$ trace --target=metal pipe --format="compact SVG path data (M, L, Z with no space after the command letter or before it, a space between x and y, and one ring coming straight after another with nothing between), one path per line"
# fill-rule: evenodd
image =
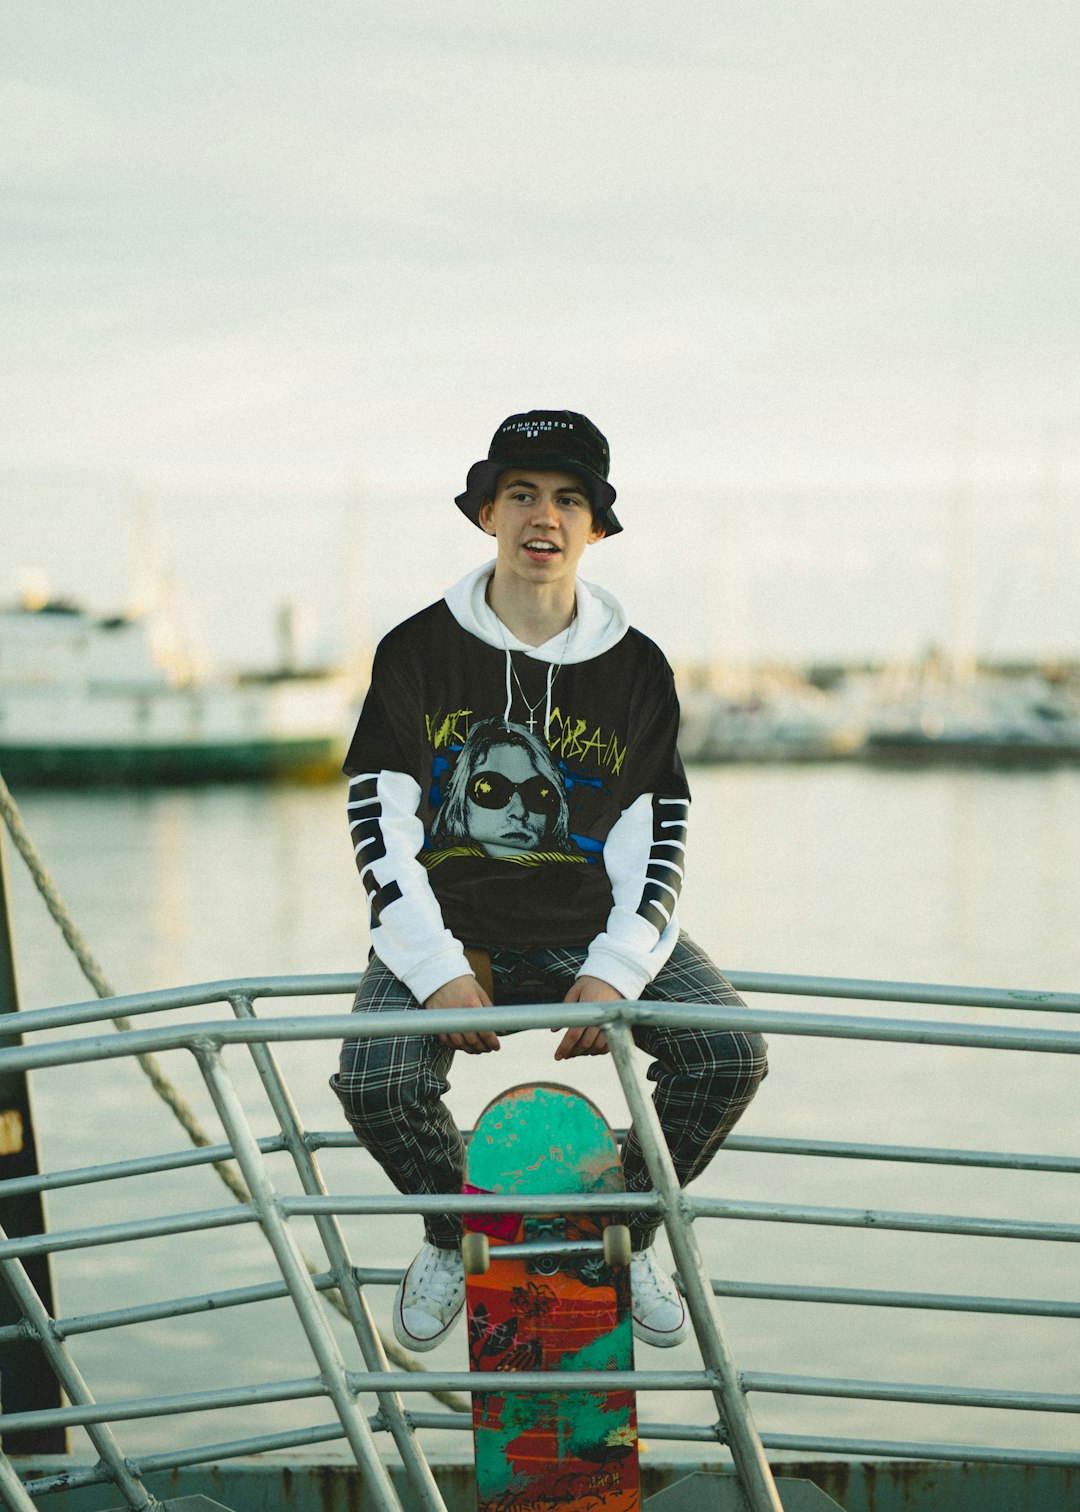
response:
M715 1384L712 1370L675 1370L657 1371L592 1369L588 1370L524 1371L512 1372L512 1390L524 1394L569 1393L619 1390L692 1392L707 1390ZM377 1388L423 1393L435 1386L442 1390L507 1393L510 1373L505 1371L433 1371L423 1376L402 1372L390 1372L384 1374L349 1372L348 1379L353 1392L371 1391Z
M65 1346L52 1332L50 1315L20 1263L13 1260L0 1261L0 1274L32 1332L41 1352L51 1369L54 1380L72 1403L93 1405L93 1395ZM98 1419L86 1430L94 1448L109 1471L110 1477L129 1506L137 1512L157 1507L156 1501L128 1465L110 1429ZM9 1443L11 1436L60 1426L66 1409L47 1407L0 1415L0 1434Z
M89 1401L80 1405L13 1414L0 1414L0 1428L34 1426L56 1421L66 1426L82 1426L115 1421L137 1421L149 1417L172 1416L205 1411L216 1412L231 1408L313 1398L328 1395L320 1377L309 1377L237 1387L167 1395L147 1396L102 1402Z
M822 1286L738 1282L714 1278L712 1285L714 1295L767 1300L946 1311L1045 1317L1080 1318L1080 1302L970 1295L922 1293Z
M231 1408L329 1396L326 1382L320 1376L170 1395L148 1396L0 1416L2 1429L34 1427L55 1421L69 1427L202 1412L219 1412ZM701 1391L712 1385L711 1375L703 1371L612 1371L592 1370L557 1373L537 1371L514 1373L514 1390L524 1393L545 1393L557 1388L560 1393L623 1389L670 1391ZM428 1394L433 1390L506 1391L506 1372L434 1371L422 1374L406 1371L365 1372L344 1370L343 1377L350 1393L389 1391Z
M159 1237L224 1227L229 1227L258 1222L258 1213L252 1204L238 1204L232 1207L185 1214L165 1215L161 1217L72 1230L62 1230L16 1240L6 1239L0 1243L0 1259L119 1243L138 1239Z
M232 1207L73 1230L60 1230L20 1239L0 1241L0 1260L77 1249L259 1222L256 1207L250 1203ZM368 1198L299 1197L278 1199L281 1211L290 1215L453 1212L506 1211L505 1198L440 1195L415 1196L390 1195ZM607 1207L635 1211L655 1209L656 1199L613 1194ZM545 1212L551 1207L541 1195L516 1199L515 1210ZM560 1204L568 1211L593 1211L596 1203L587 1197L570 1194Z
M261 1454L308 1447L318 1444L342 1441L345 1436L341 1423L336 1420L307 1428L260 1435L246 1439L221 1442L150 1456L140 1455L140 1469L147 1475L198 1464L216 1464L229 1458L247 1458ZM385 1431L379 1424L376 1415L371 1415L368 1420L372 1432Z
M144 1455L139 1456L139 1468L144 1475L149 1476L179 1468L216 1463L227 1458L247 1457L283 1449L300 1448L345 1438L340 1423L336 1421L327 1427L260 1436L223 1444L213 1444L156 1456ZM64 1471L58 1474L36 1476L30 1484L32 1495L39 1498L57 1491L70 1491L104 1483L109 1478L99 1465Z
M408 1212L441 1214L448 1213L476 1214L513 1212L517 1214L550 1213L552 1205L550 1194L388 1194L367 1196L290 1197L281 1199L284 1209L294 1216L310 1216L324 1211L359 1215ZM659 1211L661 1204L656 1195L612 1192L604 1194L604 1211L635 1212ZM597 1205L595 1193L559 1193L559 1213L595 1212Z
M724 1151L906 1163L938 1164L959 1167L1038 1171L1066 1174L1080 1173L1080 1158L1074 1156L911 1146L899 1146L841 1141L828 1141L789 1137L731 1135L724 1142Z
M1080 1158L1074 1156L911 1146L899 1146L786 1137L731 1135L725 1142L725 1151L732 1152L930 1164L1012 1170L1026 1170L1065 1174L1080 1174ZM153 1156L0 1181L0 1199L23 1192L44 1192L219 1163L232 1158L232 1148L224 1143ZM304 1131L303 1142L309 1151L357 1148L352 1132ZM282 1134L260 1138L257 1145L264 1155L287 1150ZM463 1135L467 1140L472 1131L463 1129ZM615 1129L618 1138L627 1131Z
M218 1144L182 1150L159 1155L35 1175L0 1182L0 1199L18 1192L41 1192L70 1188L145 1175L151 1175L219 1163L233 1158L231 1146ZM285 1150L284 1139L280 1135L258 1140L259 1149L265 1154ZM355 1138L348 1134L349 1139L355 1144Z
M27 1045L0 1050L0 1069L27 1070L189 1048L193 1039L216 1045L257 1042L368 1038L383 1035L490 1030L503 1033L543 1027L605 1027L612 1017L613 1004L570 1003L517 1007L428 1010L421 1025L410 1012L369 1015L321 1015L316 1018L280 1018L208 1022L148 1030L134 1029L72 1041ZM751 1031L773 1034L1080 1055L1080 1031L1013 1027L987 1029L967 1024L741 1008L729 1005L708 1006L621 1002L617 1006L621 1021L631 1025Z
M1060 1300L881 1290L842 1287L743 1282L712 1278L713 1295L744 1299L1036 1317L1080 1318L1080 1302ZM127 1308L52 1320L53 1333L60 1339L149 1322L286 1298L289 1291L282 1280ZM398 1286L404 1273L402 1268L353 1266L352 1272L358 1285ZM332 1291L338 1284L334 1276L327 1272L311 1275L313 1285L318 1292ZM0 1342L8 1334L26 1337L22 1324L0 1331Z
M36 1512L34 1504L24 1488L23 1484L6 1455L0 1449L0 1497L11 1512Z
M858 979L731 971L724 974L737 991L896 1002L942 1006L998 1009L1017 1011L1080 1013L1080 994L1056 991L978 988L869 979Z
M175 1011L216 1004L227 1005L235 995L245 995L254 999L327 996L354 996L361 978L360 972L334 974L312 974L282 977L232 979L82 1001L29 1011L25 1016L30 1026L27 1032L65 1028L98 1021L107 1022L117 1018L136 1018L146 1014Z
M341 1227L333 1213L316 1214L316 1226L331 1267L345 1311L366 1366L383 1371L388 1367L383 1343L362 1292L357 1287ZM307 1147L299 1114L269 1045L255 1044L248 1047L305 1193L324 1198L328 1193L314 1156ZM445 1502L398 1395L385 1391L378 1396L379 1407L399 1451L411 1485L421 1507L430 1512L446 1512ZM236 1018L249 1021L255 1017L251 999L240 995L231 1001Z
M159 1302L53 1320L54 1333L60 1338L105 1331L137 1324L224 1310L288 1297L288 1289L282 1280L167 1300ZM327 1272L312 1275L312 1284L321 1294L332 1290L337 1285L335 1278Z
M778 1373L749 1371L740 1373L740 1383L744 1391L935 1404L944 1405L1072 1413L1080 1412L1080 1394L1063 1394L849 1379L808 1377Z
M677 1424L638 1420L638 1436L640 1441L661 1440L676 1442L704 1442L719 1446L729 1453L719 1425ZM471 1424L469 1420L453 1414L432 1412L414 1412L409 1415L417 1427L432 1430L471 1430Z
M964 1235L978 1237L1010 1238L1074 1243L1080 1241L1080 1224L1042 1222L1035 1220L1003 1220L942 1214L847 1208L830 1208L778 1203L762 1203L702 1197L687 1199L696 1216L744 1220Z
M1080 1225L1029 1220L1003 1220L959 1215L753 1202L704 1197L684 1198L687 1210L697 1217L935 1233L1073 1243L1080 1241ZM248 1205L54 1233L0 1242L0 1259L89 1247L259 1221L256 1210ZM302 1196L277 1199L281 1213L293 1216L336 1214L363 1215L405 1213L478 1213L507 1211L507 1199L485 1195L430 1194L413 1196L389 1194L367 1197ZM651 1195L612 1193L605 1205L614 1212L656 1211L659 1199ZM524 1213L549 1211L551 1202L541 1194L521 1195L513 1200L513 1210ZM566 1194L560 1198L560 1209L570 1212L593 1210L596 1202L586 1194Z
M216 1047L196 1043L193 1047L198 1063L257 1209L261 1226L292 1296L293 1303L321 1373L326 1391L335 1408L365 1482L365 1492L372 1505L386 1512L402 1512L387 1469L376 1448L366 1417L362 1414L347 1385L344 1362L320 1305L305 1265L282 1210L242 1106Z
M729 970L725 974L737 992L891 1002L937 1006L999 1009L1017 1012L1080 1013L1080 994L1045 990L980 988L962 986ZM35 1010L23 1016L29 1021L25 1032L68 1027L83 1023L228 1002L239 994L251 999L354 995L360 979L360 973L331 974L232 979L186 986L151 993L131 994Z
M664 1222L682 1282L704 1362L713 1376L712 1391L750 1512L782 1512L782 1506L748 1405L739 1388L735 1368L712 1297L712 1293L692 1228L693 1215L682 1208L682 1193L653 1102L647 1095L634 1056L633 1038L625 1022L613 1022L606 1035L654 1188L664 1202Z
M916 1460L944 1460L991 1464L1039 1465L1069 1467L1080 1466L1080 1453L1073 1452L1015 1448L996 1449L980 1445L957 1443L882 1440L769 1433L762 1436L764 1445L771 1450L805 1452L815 1455L840 1455L859 1458L894 1457Z

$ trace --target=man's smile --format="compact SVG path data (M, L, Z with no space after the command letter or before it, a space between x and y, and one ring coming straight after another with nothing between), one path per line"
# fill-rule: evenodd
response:
M524 549L529 555L539 559L551 558L559 552L558 544L546 538L533 538L524 543Z

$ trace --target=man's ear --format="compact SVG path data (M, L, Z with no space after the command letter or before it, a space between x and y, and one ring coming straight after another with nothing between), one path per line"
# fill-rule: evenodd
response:
M589 537L589 544L593 544L603 539L606 535L606 528L602 522L594 518L593 524Z
M495 534L493 519L494 503L491 498L486 497L482 500L478 513L478 520L482 529L491 536Z

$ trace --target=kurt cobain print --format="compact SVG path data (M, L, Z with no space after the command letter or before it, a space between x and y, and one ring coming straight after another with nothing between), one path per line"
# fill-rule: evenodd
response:
M585 861L581 854L574 854L569 832L569 812L562 780L545 744L522 725L489 718L474 724L462 747L431 827L431 850L421 858L429 870L451 856L482 855L527 865L550 860Z

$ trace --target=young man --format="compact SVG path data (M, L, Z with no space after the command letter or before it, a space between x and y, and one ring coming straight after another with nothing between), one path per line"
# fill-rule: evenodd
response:
M680 715L670 667L655 644L630 626L614 597L576 577L584 549L618 532L606 439L586 417L569 411L533 411L504 421L455 503L496 545L496 557L389 634L377 649L369 692L345 763L355 855L369 900L373 954L353 1006L356 1012L486 1006L495 1003L639 999L733 1005L740 1000L706 956L679 930L674 912L682 883L689 793L676 745ZM358 1138L405 1194L460 1192L463 1161L462 1139L442 1100L454 1051L482 1054L499 1050L497 1035L484 1031L345 1041L333 1087ZM753 1034L648 1028L634 1033L638 1046L653 1058L654 1101L682 1183L702 1172L753 1097L766 1068L764 1042ZM455 1323L464 1299L459 1220L444 1214L427 1220L425 1244L400 1285L393 1312L396 1336L414 1351L434 1348ZM687 1332L682 1298L653 1255L654 1215L631 1218L634 1332L660 1347L678 1343ZM561 1033L554 1060L605 1053L604 1031L589 1026ZM639 1144L631 1130L622 1153L629 1191L651 1189Z

